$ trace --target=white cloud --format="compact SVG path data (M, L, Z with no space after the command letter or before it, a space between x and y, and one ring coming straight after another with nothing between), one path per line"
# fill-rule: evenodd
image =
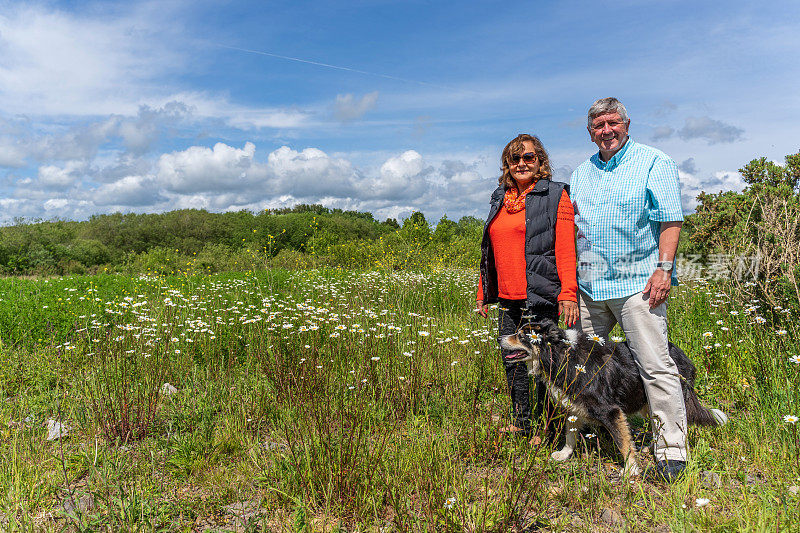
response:
M201 92L179 92L162 97L159 101L164 104L170 101L175 101L183 103L192 109L197 117L204 118L213 118L221 120L230 127L246 130L265 128L278 129L288 129L304 127L310 125L311 112L293 108L287 108L264 106L253 107L232 103L227 96Z
M367 112L375 107L379 94L377 90L366 94L358 100L351 94L337 95L334 107L334 117L338 120L344 122L355 120L360 118Z
M43 206L46 211L63 211L74 202L67 198L53 198L44 202Z
M182 151L161 155L157 165L157 183L167 191L184 194L206 192L216 195L227 194L239 195L216 200L218 204L226 203L232 205L247 204L279 195L290 194L295 197L316 199L326 196L348 197L356 193L355 184L362 177L349 161L331 157L319 149L312 148L296 151L286 146L279 148L268 155L266 164L255 159L256 146L248 141L241 150L222 143L215 144L213 148L194 146Z
M132 175L124 177L112 183L105 184L90 192L94 205L99 206L151 206L160 202L164 199L152 177Z
M7 138L0 138L0 167L15 168L19 168L25 166L25 150L18 145L13 139Z
M326 196L348 197L356 193L355 184L360 178L359 173L355 170L350 162L340 158L332 158L322 151L314 148L308 148L298 153L285 145L269 154L268 159L268 165L270 173L274 178L274 189L273 194L291 194L296 197L303 198L319 198Z
M167 108L170 102L196 109L198 118L214 118L236 128L294 128L304 126L310 115L308 111L270 106L249 106L232 103L226 94L184 88L170 80L197 63L193 55L198 53L198 43L182 33L179 18L180 2L145 2L132 4L128 9L88 10L73 13L54 9L47 5L3 3L0 13L0 113L11 115L75 117L120 116L139 116L138 122L120 122L118 131L130 151L140 152L151 146L153 126L142 120L141 105Z
M218 143L210 147L198 146L160 155L154 163L131 154L106 157L96 157L90 161L69 160L59 165L42 165L35 180L26 186L17 180L17 189L10 193L16 202L5 202L1 220L7 224L13 216L72 218L85 218L93 214L121 211L156 212L185 208L201 208L216 211L285 207L300 203L320 203L329 207L372 212L379 218L408 216L412 211L422 210L431 221L446 213L453 219L465 214L482 215L489 195L495 184L495 177L486 178L480 169L485 165L485 158L466 160L449 157L430 164L418 151L410 150L385 157L377 167L362 169L356 166L346 157L334 157L316 148L297 150L284 146L260 157L254 143L246 142L241 148Z
M25 200L17 198L0 198L0 212L4 213L0 221L5 222L10 222L13 218L21 216L31 216L31 211L25 208L27 203Z
M103 119L79 123L69 126L52 126L47 130L37 129L38 123L20 118L4 122L9 133L0 137L0 167L21 168L32 162L46 162L49 167L65 161L82 161L85 165L98 163L97 159L101 151L105 154L115 152L119 165L142 167L137 158L150 150L166 130L179 126L191 116L191 109L177 102L169 102L162 107L154 108L144 105L139 107L137 114L133 116L112 115ZM126 150L114 149L108 150L110 146L120 146ZM110 170L104 163L103 169Z
M65 131L53 134L37 135L33 132L28 132L31 136L27 142L30 157L40 161L67 160L81 160L88 161L96 155L101 145L105 144L114 135L119 124L119 117L112 116L101 121L75 126Z
M157 182L167 190L180 193L219 192L233 189L238 190L263 179L266 174L266 168L254 162L255 147L253 143L247 142L241 150L222 143L216 143L213 148L193 146L185 150L162 155L158 160Z
M149 91L148 86L156 77L181 66L173 47L163 47L163 41L170 32L168 27L156 27L152 21L162 19L141 17L135 12L120 16L82 16L29 4L5 4L0 20L0 95L0 109L10 113L69 115L91 115L133 112L140 95Z
M421 155L413 150L408 150L398 156L389 158L381 167L379 177L373 180L369 188L373 197L381 198L387 200L397 200L421 197L428 189L429 185L427 176L432 169L426 165Z
M46 165L39 168L38 173L37 184L47 189L65 189L75 184L87 167L82 161L69 161L62 167L51 165Z
M674 129L669 126L658 126L653 129L651 136L652 141L658 141L670 138L674 134Z
M141 154L147 152L158 139L163 128L175 126L189 119L194 111L192 107L182 102L173 100L154 108L147 105L140 105L136 116L131 118L118 118L116 135L120 137L127 151L134 154Z
M709 145L720 143L731 143L741 139L745 130L733 126L703 115L703 117L688 117L683 128L678 133L683 140L702 139L706 140Z
M717 193L725 191L732 191L741 192L747 185L742 179L738 172L724 170L715 172L710 176L702 176L696 173L689 173L679 169L679 174L681 189L682 205L684 213L694 212L698 204L697 197L701 192L712 193Z
M681 162L678 166L681 171L685 173L693 175L697 173L697 170L694 159L695 158L691 157Z

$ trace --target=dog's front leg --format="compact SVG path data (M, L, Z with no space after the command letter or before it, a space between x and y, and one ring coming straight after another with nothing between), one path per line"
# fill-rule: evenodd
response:
M552 459L559 462L566 461L572 455L577 443L577 433L583 422L583 421L574 415L567 416L565 444L562 449L551 454Z

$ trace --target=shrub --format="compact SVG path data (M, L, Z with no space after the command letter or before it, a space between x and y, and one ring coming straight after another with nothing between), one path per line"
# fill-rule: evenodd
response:
M763 295L774 305L785 304L787 299L796 302L800 301L800 278L797 266L800 261L800 154L786 156L785 166L770 162L763 158L753 160L739 170L748 187L741 193L729 191L716 194L701 193L698 197L700 204L695 215L688 217L687 222L691 229L690 241L687 248L692 251L707 255L718 253L730 254L734 256L752 256L758 258L758 270L755 282Z

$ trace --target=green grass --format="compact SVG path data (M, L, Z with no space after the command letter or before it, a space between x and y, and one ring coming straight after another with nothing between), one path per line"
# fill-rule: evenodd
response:
M726 410L732 421L723 428L690 430L691 461L685 479L671 486L619 478L620 459L607 435L579 439L582 450L564 465L549 462L549 448L503 439L498 430L507 420L509 405L496 343L496 317L487 321L473 313L476 272L447 270L431 273L332 270L274 270L212 276L135 278L111 275L34 280L0 279L0 393L0 522L3 530L182 530L207 528L276 531L365 531L372 530L499 531L528 528L562 531L608 529L702 531L798 529L800 521L796 496L789 489L800 484L800 461L796 427L783 416L800 414L798 365L788 359L798 354L797 310L773 309L700 281L675 290L669 306L671 340L683 348L698 367L697 389L705 404ZM45 441L48 419L60 419L72 429L67 439ZM600 518L609 508L626 520L610 526ZM94 502L66 513L64 499ZM179 389L175 395L161 394L165 382Z

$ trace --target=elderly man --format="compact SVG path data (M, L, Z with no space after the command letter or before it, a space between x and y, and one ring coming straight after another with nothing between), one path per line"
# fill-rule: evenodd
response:
M673 283L673 267L682 221L678 172L675 162L659 150L634 142L628 135L630 120L624 105L615 98L605 98L596 101L588 111L588 132L600 150L575 170L571 178L571 192L578 231L578 267L580 295L580 325L585 334L606 338L615 324L619 323L625 333L637 362L649 402L653 427L657 475L670 481L680 476L686 465L687 420L678 371L668 353L666 301Z

